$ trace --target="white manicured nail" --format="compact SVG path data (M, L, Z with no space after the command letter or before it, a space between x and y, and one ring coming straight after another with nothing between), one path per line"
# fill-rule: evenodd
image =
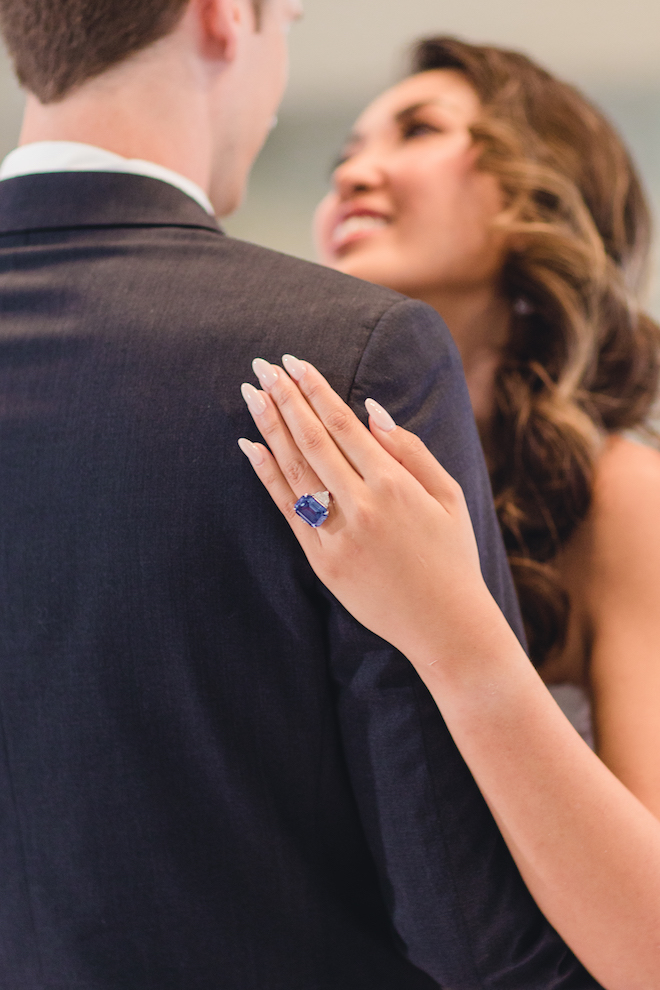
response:
M264 359L258 358L252 362L252 367L260 382L266 388L270 388L275 384L279 377L277 368L272 365Z
M264 460L264 455L262 449L247 439L242 438L238 440L238 445L241 450L249 460L253 466L258 466L262 464Z
M264 395L249 383L244 383L241 387L241 393L250 411L254 416L258 416L262 414L266 411L267 405Z
M386 432L391 432L396 428L396 424L388 412L378 403L369 397L365 402L366 409L370 417L378 428Z
M295 381L299 381L306 372L307 368L304 363L292 355L288 354L283 356L282 361L283 365L287 372Z

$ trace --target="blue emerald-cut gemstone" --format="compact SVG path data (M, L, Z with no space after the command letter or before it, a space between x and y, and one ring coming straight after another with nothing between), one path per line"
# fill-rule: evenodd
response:
M329 497L328 500L328 505L324 505L316 495L304 494L296 503L294 507L296 513L312 527L317 528L323 524L328 517L329 511Z

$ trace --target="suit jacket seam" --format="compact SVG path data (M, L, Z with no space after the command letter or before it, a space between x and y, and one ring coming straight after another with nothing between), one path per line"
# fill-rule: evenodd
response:
M402 297L389 304L387 307L378 317L367 336L364 345L355 365L355 371L349 386L347 396L347 402L350 406L352 397L367 352L375 335L384 319L389 316L396 307L409 304L412 300Z
M419 701L419 690L421 681L412 668L408 659L403 657L409 668L409 674L418 722L425 767L437 826L438 835L445 851L450 877L465 942L469 947L469 957L477 984L483 988L484 984L479 972L471 938L459 895L459 888L449 854L449 849L442 824L442 818L437 805L437 796L430 767L426 739L425 725ZM389 316L396 307L407 305L414 301L404 297L393 302L379 317L368 336L356 365L356 370L349 389L349 404L355 388L366 353L382 321Z
M460 918L465 943L469 946L469 955L475 977L479 986L484 987L485 985L480 973L473 947L473 941L469 933L469 929L459 894L460 888L449 852L449 847L442 824L442 816L438 807L436 790L433 775L430 771L430 762L428 757L425 722L420 701L420 689L424 688L421 680L410 664L410 662L405 658L410 667L410 673L416 710L420 728L420 733L424 758L437 825L438 833L445 851L452 887L454 891L457 914ZM440 718L442 713L438 709Z

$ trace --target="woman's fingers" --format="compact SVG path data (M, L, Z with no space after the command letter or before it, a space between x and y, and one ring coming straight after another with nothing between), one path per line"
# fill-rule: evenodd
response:
M277 408L266 393L259 391L250 384L244 383L241 389L243 397L258 429L264 439L268 444L277 463L280 473L295 496L294 501L303 494L324 490L325 486L310 466L293 439Z
M296 390L284 375L271 387L260 378L276 403L296 442L317 472L321 474L321 466L338 470L341 477L347 459L362 478L383 468L384 459L382 450L345 402L340 398L314 366L289 355L284 355L283 364L289 375L297 385ZM338 449L332 457L326 444L321 444L318 436L319 420ZM301 403L296 393L298 388L307 401ZM329 476L328 483L337 485L333 478ZM254 369L259 373L260 362Z
M241 440L241 447L254 465L254 470L290 524L317 575L360 622L404 651L421 649L425 656L436 656L435 639L446 630L447 622L439 622L435 602L428 613L430 651L426 649L424 609L420 610L430 587L445 606L455 601L461 586L478 587L481 576L476 544L460 490L419 442L397 427L372 402L370 411L378 441L365 429L311 366L287 357L286 364L293 378L299 377L305 396L283 370L258 359L253 366L267 393L245 386L243 392L257 424L272 450ZM308 490L329 490L334 497L327 520L315 531L294 514L295 497ZM292 460L303 467L290 470Z
M239 447L249 460L255 472L269 493L274 502L287 520L307 555L311 558L314 552L314 544L318 542L318 534L296 515L294 507L298 497L286 480L275 458L263 445L254 443L242 437L238 442Z
M372 399L367 400L366 407L369 414L373 437L369 435L352 411L334 391L316 368L308 362L303 362L290 355L284 355L283 364L336 444L366 481L380 477L387 466L373 439L377 439L379 445L413 475L432 496L448 509L457 499L462 502L462 492L459 485L443 468L418 437L396 426L394 421L384 408ZM271 394L289 425L294 439L298 442L297 425L288 421L286 405L278 402L278 389L271 389ZM301 406L307 421L310 415ZM316 470L322 473L320 463Z
M382 460L384 456L378 445L348 407L335 395L337 401L332 412L326 412L325 420L310 405L295 382L279 368L261 359L253 361L253 367L262 385L277 408L300 455L322 481L321 488L331 491L336 499L350 499L355 494L356 486L362 483L360 466L355 471L353 459L345 456L335 434L343 435L351 431L360 431L362 445L371 447ZM329 386L325 383L326 389L334 395ZM279 460L279 454L273 450Z
M463 500L462 489L431 453L419 437L399 427L395 428L390 415L374 399L367 399L365 404L369 417L370 428L373 435L387 452L397 461L439 502L449 509L456 499Z
M465 502L459 485L442 467L418 437L396 426L389 414L373 399L367 400L366 406L370 419L371 435L313 365L286 354L282 360L290 378L274 366L260 359L254 362L254 370L275 404L288 429L285 440L281 440L281 420L272 423L272 437L255 418L286 476L291 480L293 472L287 471L282 455L294 465L302 459L322 481L320 489L325 488L345 498L349 490L355 491L356 475L350 469L351 464L359 476L367 482L377 484L392 464L382 456L385 452L402 465L447 511ZM283 444L275 450L273 442Z

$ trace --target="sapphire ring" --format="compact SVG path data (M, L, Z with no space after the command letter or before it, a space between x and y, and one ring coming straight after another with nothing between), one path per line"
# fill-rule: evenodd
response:
M313 494L305 494L295 503L294 510L298 516L314 528L320 527L328 518L331 499L331 494L327 491L321 491Z

